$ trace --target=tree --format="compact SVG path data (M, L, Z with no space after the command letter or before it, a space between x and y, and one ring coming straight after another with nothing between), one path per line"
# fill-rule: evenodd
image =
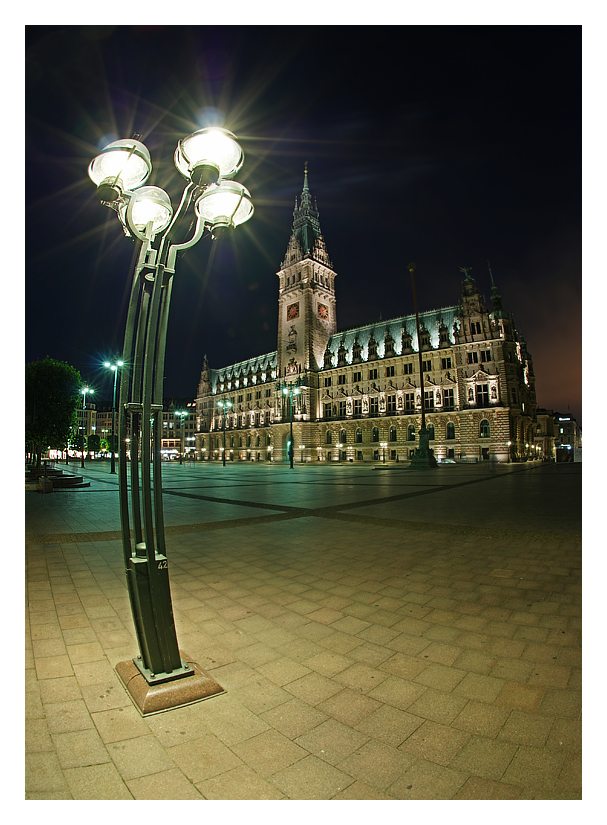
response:
M67 363L54 360L47 356L45 359L27 364L25 374L26 412L25 433L27 442L33 444L37 467L40 470L42 451L48 448L62 449L67 443L71 428L76 424L81 378L80 373Z
M87 448L89 453L94 454L100 450L101 446L101 441L100 436L94 433L87 436Z

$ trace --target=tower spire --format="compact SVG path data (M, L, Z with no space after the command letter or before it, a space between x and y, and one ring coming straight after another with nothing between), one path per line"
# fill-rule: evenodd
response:
M330 267L331 263L328 257L322 236L319 219L319 214L316 204L313 200L309 189L308 172L308 164L307 160L304 164L304 178L302 191L298 202L296 197L293 218L292 236L287 253L290 263L293 259L291 249L299 259L312 257Z
M498 292L493 277L491 268L488 259L487 261L491 283L491 299L493 307L493 315L495 318L504 317L501 301L501 297Z

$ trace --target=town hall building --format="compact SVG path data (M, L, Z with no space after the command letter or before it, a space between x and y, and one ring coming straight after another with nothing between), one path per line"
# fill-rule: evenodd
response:
M295 206L292 230L278 278L278 326L276 351L221 368L210 367L205 356L196 399L196 458L222 461L225 446L226 461L288 461L291 448L296 463L323 461L360 462L409 462L418 445L423 391L429 445L436 459L472 462L494 459L504 462L527 457L536 424L536 401L532 360L510 314L502 308L501 299L491 277L491 308L487 305L469 271L463 270L460 304L419 312L420 332L418 341L415 314L339 331L336 322L336 276L320 228L319 213L310 193L306 167L302 193ZM420 375L419 348L423 355Z

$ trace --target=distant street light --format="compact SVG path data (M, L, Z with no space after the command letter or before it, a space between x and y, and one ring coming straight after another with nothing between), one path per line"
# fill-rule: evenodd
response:
M381 446L383 449L383 463L385 463L386 459L386 449L388 445L387 442L381 442Z
M82 431L83 429L82 438L82 443L81 464L81 468L85 468L84 455L84 446L86 435L86 394L93 394L94 390L88 387L86 387L81 389L81 393L83 396Z
M234 405L229 401L218 401L217 406L222 408L222 412L223 448L223 456L222 461L224 468L226 465L226 411L230 409Z
M116 363L105 362L104 366L112 370L114 374L113 389L112 417L111 442L111 467L110 474L116 474L115 457L116 438L115 427L116 405L116 395L118 370L123 366L123 360L117 360Z
M437 463L431 454L429 448L429 433L426 427L425 410L424 376L421 339L418 307L414 274L415 268L415 263L409 263L408 267L411 277L416 323L420 378L421 414L421 427L419 433L419 445L411 461L411 467L436 467Z
M177 640L171 600L165 539L161 473L162 408L164 365L170 300L178 253L197 244L207 228L213 237L224 236L251 217L253 208L247 188L231 179L243 165L244 155L233 134L222 128L204 128L180 140L173 158L178 171L187 181L178 207L174 212L168 193L156 186L143 186L153 170L149 150L137 139L119 140L108 144L89 166L89 176L97 187L98 200L116 212L127 236L141 244L132 280L123 348L118 429L119 451L119 494L123 549L129 595L140 653L136 660L118 663L117 672L143 715L164 710L223 692L222 688L195 665L182 659ZM125 437L130 426L130 486L127 479L127 453ZM187 236L193 224L193 232L187 241L176 242Z
M288 453L290 468L293 469L294 448L293 433L293 396L301 393L299 378L295 383L291 384L277 382L277 389L279 393L282 389L283 394L288 397L290 433L290 439L288 443Z
M188 415L188 411L179 410L174 411L174 416L179 416L180 422L180 447L179 464L182 465L183 461L182 462L184 447L184 420Z

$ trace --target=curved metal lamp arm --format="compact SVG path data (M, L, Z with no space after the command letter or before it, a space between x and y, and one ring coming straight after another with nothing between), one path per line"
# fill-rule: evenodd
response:
M203 235L205 227L205 220L200 216L198 216L195 231L191 239L181 244L173 244L169 247L166 267L166 271L175 273L175 269L177 253L191 247L197 243Z

